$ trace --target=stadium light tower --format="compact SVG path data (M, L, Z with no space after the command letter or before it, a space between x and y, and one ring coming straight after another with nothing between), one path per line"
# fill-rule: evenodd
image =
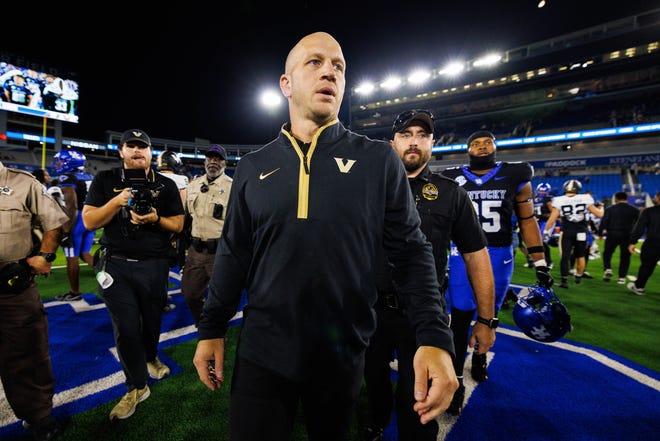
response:
M280 92L278 91L268 89L262 92L261 95L260 100L263 107L270 112L275 111L281 105L283 100Z
M283 100L283 96L279 90L271 89L267 89L262 92L260 97L260 101L263 108L268 112L269 116L269 128L272 134L273 133L277 132L277 122L276 118L278 114L278 111L282 104Z
M442 67L439 73L443 75L447 75L453 77L460 75L465 69L464 62L454 61L456 62L451 62Z
M416 85L425 83L425 82L431 78L431 72L427 70L420 70L422 69L412 72L408 78L408 82L411 84L415 84Z

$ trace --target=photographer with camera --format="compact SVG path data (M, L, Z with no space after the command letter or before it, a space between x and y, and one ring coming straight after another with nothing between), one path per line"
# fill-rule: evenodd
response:
M52 440L63 431L62 425L51 415L55 383L49 351L48 320L34 276L39 275L48 276L62 235L62 226L69 220L61 207L38 180L27 172L5 167L0 161L0 374L6 398L17 418L24 420L24 427L29 428L35 440ZM34 243L32 233L33 223L41 227L41 243Z
M205 154L205 160L204 165L206 173L192 181L189 186L185 206L186 216L191 217L190 242L187 258L182 272L181 288L183 296L197 326L199 322L205 299L205 295L212 273L217 245L224 225L224 215L231 190L232 178L225 174L226 162L226 152L220 145L212 145Z
M90 186L82 214L85 227L89 229L104 228L100 241L101 247L95 267L99 284L99 293L104 300L111 318L118 355L125 375L127 392L110 413L110 419L126 419L134 413L137 404L147 399L150 393L146 378L162 379L171 371L157 357L162 315L167 299L170 260L177 255L172 245L172 234L181 232L183 225L184 213L178 189L173 181L151 169L152 154L150 138L143 130L131 129L122 134L118 150L124 166L99 172Z

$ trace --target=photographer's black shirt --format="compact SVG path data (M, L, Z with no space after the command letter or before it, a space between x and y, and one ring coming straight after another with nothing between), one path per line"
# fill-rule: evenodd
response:
M157 258L167 257L167 253L172 249L172 233L161 228L157 224L141 225L135 225L130 222L129 207L123 207L115 217L105 226L99 243L108 249L111 255L116 254L136 259ZM152 191L153 197L152 205L161 217L166 217L185 214L183 208L178 188L172 180L150 170L145 185ZM122 179L121 168L99 172L95 177L90 187L84 204L100 208L131 184Z

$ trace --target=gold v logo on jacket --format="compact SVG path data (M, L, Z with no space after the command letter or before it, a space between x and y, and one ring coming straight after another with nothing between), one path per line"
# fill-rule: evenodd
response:
M349 173L350 170L355 163L357 161L353 160L334 157L340 172L343 173Z

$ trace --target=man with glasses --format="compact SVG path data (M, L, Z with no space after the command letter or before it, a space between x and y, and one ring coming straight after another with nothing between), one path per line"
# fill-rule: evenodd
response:
M163 309L167 301L170 259L177 254L172 245L172 234L182 231L184 213L179 191L175 182L151 169L152 152L150 138L143 130L131 129L122 134L118 149L119 154L123 161L122 167L98 172L89 189L82 214L85 227L89 229L103 228L96 267L99 292L105 303L111 318L118 355L125 377L127 392L110 413L110 420L129 418L135 411L137 404L147 399L150 393L146 378L162 379L171 371L157 356Z
M219 145L212 145L205 154L204 166L206 173L192 181L189 186L185 204L186 222L190 222L190 245L187 251L187 256L183 269L181 283L182 294L197 326L204 306L206 289L210 280L219 239L223 228L226 209L233 179L225 174L226 164L226 151Z
M462 254L476 296L479 316L494 318L494 286L486 240L468 194L452 180L432 172L428 166L432 156L434 121L432 114L428 110L417 109L401 113L394 122L390 143L403 163L411 190L421 219L421 230L432 245L435 262L435 271L442 288L440 294L443 301L450 240L454 240ZM438 426L436 420L422 425L413 409L414 400L413 396L414 380L413 359L416 346L413 329L405 314L405 304L399 300L389 265L385 262L379 274L379 295L376 305L377 329L367 350L365 364L365 379L371 422L364 430L363 437L364 441L378 441L383 439L383 430L390 420L392 408L396 402L398 438L403 440L436 441L438 434ZM484 324L478 323L472 336L471 346L478 342L480 351L485 353L494 343L495 331ZM398 377L395 400L392 392L390 363L396 350Z
M495 283L495 317L483 317L477 314L476 321L494 328L498 325L497 316L507 293L514 269L512 218L514 214L517 218L522 237L533 260L539 284L548 288L554 283L546 264L541 233L534 212L532 184L533 168L529 163L496 161L496 148L495 137L490 131L476 131L467 138L469 164L446 169L442 173L455 181L466 190L477 212L482 228L486 235ZM451 322L456 350L455 369L460 382L463 375L463 367L467 349L465 344L476 309L473 290L466 275L465 266L456 245L452 244L449 262L448 302L451 306ZM471 375L478 383L488 380L487 365L487 352L475 347L472 357Z

